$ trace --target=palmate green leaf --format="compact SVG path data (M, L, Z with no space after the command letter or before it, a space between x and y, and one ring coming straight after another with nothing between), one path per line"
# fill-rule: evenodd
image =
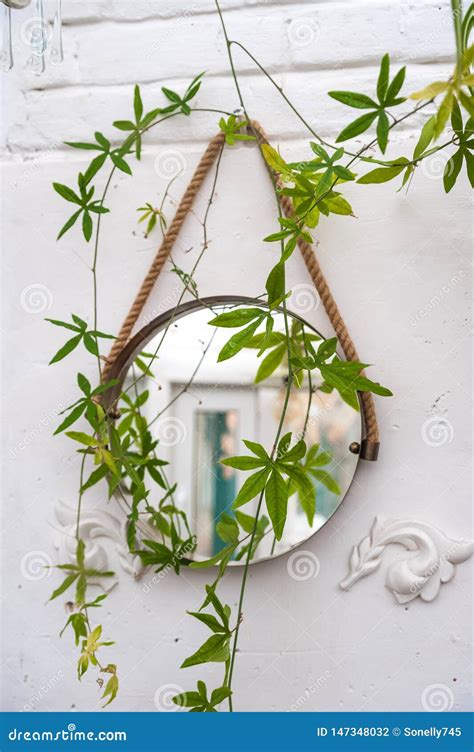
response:
M261 363L257 371L255 379L255 383L259 383L272 375L282 362L287 351L286 343L284 343L271 350Z
M98 445L98 440L94 437L86 434L82 432L73 432L71 431L66 434L68 437L77 442L90 447L94 447Z
M377 108L378 106L376 102L365 94L347 91L331 91L327 94L332 98L344 104L353 108L364 109L368 109Z
M464 152L464 156L466 163L466 167L469 180L472 188L474 188L474 155L466 149Z
M214 634L193 654L182 663L181 668L185 668L204 663L219 662L224 662L228 660L230 656L229 645L229 634Z
M344 128L337 138L335 142L341 142L352 138L364 132L372 125L378 114L378 112L370 112L360 117Z
M239 508L254 498L263 491L269 472L269 468L264 468L264 469L251 475L243 484L238 493L232 505L234 509Z
M463 159L463 150L461 147L452 155L446 164L443 177L443 181L445 192L448 194L455 184L462 167Z
M236 328L240 327L248 323L258 317L262 317L262 308L240 308L235 310L224 312L208 322L209 325L221 327Z
M92 179L99 171L104 164L107 158L107 153L103 153L94 158L91 162L84 174L84 181L87 185Z
M265 313L261 313L261 316L244 329L231 337L221 350L218 356L218 363L233 357L245 347L247 342L251 340L258 327L265 317Z
M267 508L272 524L276 539L281 540L283 533L287 515L288 497L288 486L279 471L274 468L270 474L267 482L265 486L265 500Z

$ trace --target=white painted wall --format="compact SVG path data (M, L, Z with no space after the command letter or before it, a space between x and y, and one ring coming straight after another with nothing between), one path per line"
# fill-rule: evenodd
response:
M398 606L383 585L386 563L402 551L387 552L381 569L346 594L338 589L352 544L366 534L375 515L416 517L438 525L453 537L468 537L471 524L469 469L469 257L472 220L467 183L463 179L447 197L440 180L446 157L436 156L420 169L408 194L395 192L394 186L346 188L358 217L323 220L316 233L321 261L363 360L376 364L372 373L395 391L392 400L377 400L383 441L379 463L362 465L349 496L331 522L307 546L321 561L319 577L298 583L288 575L286 558L252 568L236 674L236 705L239 710L288 710L302 697L301 710L420 710L423 690L439 683L456 710L469 709L470 566L463 564L435 602ZM161 105L160 86L167 84L181 90L196 72L208 70L198 104L233 109L237 103L227 63L223 38L211 0L65 1L64 65L37 79L24 70L27 51L18 34L30 11L14 14L16 69L2 79L3 418L2 573L3 710L92 710L98 708L98 692L91 675L77 684L72 636L57 637L66 616L61 602L43 606L59 577L34 568L34 560L57 562L53 541L55 506L75 503L79 466L67 438L51 438L57 412L76 398L72 380L77 367L93 375L91 363L82 355L51 368L46 366L59 341L59 332L43 322L44 315L65 319L71 310L84 317L91 314L91 250L75 231L56 244L56 232L67 216L66 206L50 189L52 180L71 184L84 155L62 147L63 140L86 139L98 128L112 136L111 120L130 116L133 84L139 81L148 107ZM223 0L230 33L253 50L312 124L332 140L352 113L325 95L332 88L370 91L381 54L389 50L395 65L408 64L407 91L450 74L453 44L448 0L413 2L397 0L307 1ZM112 547L109 559L122 577L102 612L105 634L118 642L109 655L120 665L121 691L113 710L155 710L154 693L166 684L190 688L198 674L215 686L221 667L182 671L177 667L206 634L184 612L199 603L206 574L195 572L166 577L151 589L122 573ZM114 180L99 259L100 327L116 331L154 254L156 240L144 240L136 224L136 208L145 201L157 202L165 187L167 158L177 159L186 170L171 192L177 200L216 124L213 116L201 114L171 122L152 133L133 179L118 174ZM241 146L225 153L217 196L209 221L210 246L197 278L201 293L260 293L275 252L260 240L275 228L273 201L256 150ZM307 156L306 133L284 102L242 54L236 57L247 105L287 156ZM189 268L201 239L199 223L191 217L178 243L176 262ZM430 447L422 438L422 425L435 415L448 419L452 440ZM167 271L161 276L145 316L176 297L176 277ZM389 154L411 153L419 124L409 120L395 138ZM221 589L229 603L236 604L239 573L231 571ZM296 254L290 265L290 284L307 284L308 276ZM331 332L321 307L308 317L324 331ZM201 217L209 187L208 182L195 210ZM98 492L86 504L104 503Z

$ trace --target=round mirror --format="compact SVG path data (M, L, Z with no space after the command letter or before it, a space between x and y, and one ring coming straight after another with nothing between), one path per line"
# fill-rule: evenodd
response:
M166 505L180 510L197 544L189 558L200 560L214 557L227 545L220 536L218 524L224 513L234 517L233 503L249 474L222 463L226 458L251 454L244 440L258 443L271 453L288 390L288 362L284 337L285 317L282 310L273 312L273 332L264 353L260 353L266 325L257 328L251 340L231 358L218 361L223 346L237 330L222 326L210 326L209 322L221 313L256 306L269 311L266 305L257 300L227 297L192 301L153 320L130 341L113 366L110 377L119 381L107 394L107 407L116 410L116 426L132 421L131 405L137 405L153 441L157 440L156 453L161 464L156 467L155 480L148 478L151 490L147 501L157 509ZM282 554L308 539L334 514L348 490L356 470L362 431L361 414L345 403L335 390L328 393L317 370L297 372L291 386L280 436L291 433L291 445L304 437L308 449L304 462L311 462L310 478L315 490L316 508L306 509L297 488L291 488L286 521L281 540L275 540L264 504L258 528L258 545L252 555L253 562ZM288 311L288 323L293 351L304 356L304 336L318 347L324 339L310 324ZM161 540L164 531L157 531L153 515L140 517L139 531L143 538ZM256 497L237 509L237 519L243 531L249 527L257 505ZM244 564L243 543L233 556L232 564ZM130 511L126 489L120 489L119 502Z

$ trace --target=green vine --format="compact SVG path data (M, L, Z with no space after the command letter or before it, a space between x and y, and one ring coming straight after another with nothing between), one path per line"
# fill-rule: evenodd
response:
M444 189L449 193L465 164L470 184L474 185L473 129L474 121L472 60L474 51L468 40L474 21L472 4L463 17L460 1L452 1L456 48L456 68L448 81L437 82L407 97L419 103L406 113L394 114L408 99L401 93L407 73L402 67L392 78L389 54L383 56L373 94L336 90L328 93L336 102L364 113L346 125L333 144L322 138L252 53L228 35L222 12L216 0L241 115L193 106L203 81L203 73L196 76L182 95L163 86L164 105L145 112L140 88L135 85L132 105L133 119L115 120L113 127L126 135L118 147L99 131L91 142L66 142L70 147L95 153L86 170L78 175L75 189L55 182L54 190L75 209L58 233L58 241L80 221L85 242L94 239L91 266L93 285L92 326L73 313L70 321L47 319L53 325L70 334L49 362L56 365L82 346L96 361L98 385L94 385L81 373L77 373L78 398L64 410L54 434L66 433L82 456L77 511L76 562L57 565L66 576L50 597L52 601L74 588L74 601L68 601L69 616L61 634L71 628L78 651L78 679L94 666L105 705L116 698L119 682L116 663L101 663L102 650L114 643L102 640L102 626L92 624L91 614L103 604L106 594L92 599L86 594L91 578L111 577L114 573L88 568L85 544L80 535L82 496L99 483L107 484L109 498L118 494L128 510L127 540L130 551L157 572L218 567L213 581L206 585L203 603L188 614L211 631L207 640L182 663L182 668L208 663L223 663L223 675L218 687L210 691L202 680L195 689L176 695L174 702L195 712L215 712L225 700L233 711L233 680L249 567L264 537L273 535L273 545L283 537L290 499L296 498L312 528L318 483L336 495L341 490L326 468L332 457L318 446L306 444L306 432L314 391L314 373L320 374L322 392L336 391L353 410L359 410L358 393L366 391L390 397L391 391L361 374L368 364L342 361L336 353L337 338L322 341L299 322L293 322L287 309L286 264L301 239L310 243L315 226L330 215L353 216L353 210L342 190L348 181L363 185L387 182L399 177L407 190L420 163L442 148L456 147L445 168ZM209 198L202 224L202 246L189 274L173 264L172 268L183 287L155 351L141 353L134 363L131 383L123 386L112 410L105 410L101 402L118 381L103 382L101 342L115 337L99 330L97 272L102 226L109 211L106 205L111 182L116 170L132 176L132 159L140 160L147 132L175 117L192 117L194 112L217 113L225 141L217 160ZM211 337L189 383L149 422L142 409L150 397L144 379L153 379L158 354L186 292L200 300L194 275L209 245L207 224L217 185L223 150L255 138L233 57L233 47L241 49L275 88L309 133L309 155L298 162L288 162L276 149L263 144L261 151L274 186L278 227L264 241L280 244L280 258L268 274L261 305L210 312ZM169 483L166 462L160 455L160 444L151 431L153 424L189 389L217 330L234 330L220 351L218 362L235 357L242 349L253 348L261 359L255 382L267 380L278 368L286 368L285 394L272 446L267 448L251 439L243 441L250 454L225 458L221 464L247 474L228 513L222 514L215 527L223 546L217 554L203 562L192 559L197 543L186 515L175 502L176 486ZM384 157L393 128L435 104L435 99L442 94L441 104L424 122L412 155L388 160ZM244 561L236 615L218 598L219 584L232 560ZM292 390L300 389L305 382L308 386L308 403L302 435L283 432ZM148 236L158 225L163 235L167 226L165 207L169 185L158 208L149 201L138 210ZM376 135L356 152L340 145L361 135L376 124ZM281 197L291 197L295 218L284 217L280 205ZM440 145L434 145L451 121L451 137ZM143 521L156 532L156 539L143 537ZM246 514L241 508L256 498L255 515ZM275 316L283 312L283 331L275 331ZM96 181L104 174L104 189L96 199ZM69 430L80 421L80 430ZM360 167L371 168L359 175ZM374 146L381 156L373 157Z

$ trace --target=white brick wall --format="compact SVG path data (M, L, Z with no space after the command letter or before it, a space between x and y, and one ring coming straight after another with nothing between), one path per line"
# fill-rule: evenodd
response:
M468 239L472 226L465 180L445 197L440 178L445 157L436 157L417 175L409 193L396 193L393 186L346 188L359 219L336 218L322 222L317 235L322 263L363 357L376 364L376 375L396 392L392 401L379 401L384 449L378 465L362 467L350 494L333 521L308 545L321 559L321 575L312 583L296 583L288 578L284 559L252 569L236 678L237 708L287 710L321 675L330 674L303 710L418 710L424 687L443 682L453 691L455 709L469 708L468 633L469 565L460 567L455 580L434 603L396 607L383 587L382 572L343 595L338 589L351 545L367 532L375 514L414 516L438 524L452 534L467 537L470 521L468 470ZM56 501L74 504L78 472L67 440L51 437L51 414L70 402L75 363L46 367L58 335L43 323L43 314L62 319L72 310L85 316L90 312L90 250L74 231L55 244L57 229L66 219L65 207L49 187L53 180L72 184L84 156L60 146L63 140L87 139L97 127L112 137L111 121L130 115L133 84L139 82L149 108L162 102L161 85L183 88L197 71L208 71L197 104L233 109L237 103L228 69L223 38L211 0L64 2L65 64L36 79L25 70L26 48L16 41L17 67L3 79L2 160L4 388L3 587L4 709L21 709L38 694L37 709L95 709L98 695L90 677L77 685L70 637L57 638L64 615L60 605L43 606L57 575L32 582L21 576L20 564L26 553L39 549L54 559L51 522ZM407 91L447 75L452 67L453 41L448 0L414 2L374 0L287 2L222 0L230 33L254 52L309 121L326 137L334 138L352 114L325 94L330 88L371 91L380 55L389 50L394 66L408 64ZM113 650L121 669L122 691L112 710L153 710L154 690L167 683L190 687L194 671L180 672L178 666L203 635L184 612L198 600L205 576L196 573L182 581L169 576L151 594L125 577L104 608L105 629L118 643ZM156 201L168 181L156 172L155 161L176 150L187 169L172 194L178 199L207 139L217 130L214 117L203 114L174 121L149 133L143 161L131 179L119 174L114 182L99 265L102 328L115 331L153 255L154 241L145 241L136 228L136 207L148 200ZM273 253L260 239L275 226L266 177L253 148L241 147L225 154L220 186L210 221L211 246L197 281L202 292L260 292ZM289 155L306 154L306 133L274 89L241 54L235 53L249 110ZM421 425L431 415L445 415L454 427L454 441L440 448L426 447L421 438ZM45 285L49 314L29 313L21 299L29 285ZM177 263L190 264L184 249L199 243L199 226L192 218L187 222L177 253ZM461 270L460 283L416 325L409 321ZM413 148L416 122L410 121L396 134L390 154ZM148 307L151 311L173 288L172 274L164 274ZM231 572L223 588L228 601L235 604L238 575ZM306 274L296 256L290 268L290 283L305 281ZM29 13L14 14L16 40ZM315 312L315 323L330 331L322 311ZM302 46L298 31L310 31L310 43ZM54 675L61 679L45 692L40 690ZM213 684L213 669L204 670Z

